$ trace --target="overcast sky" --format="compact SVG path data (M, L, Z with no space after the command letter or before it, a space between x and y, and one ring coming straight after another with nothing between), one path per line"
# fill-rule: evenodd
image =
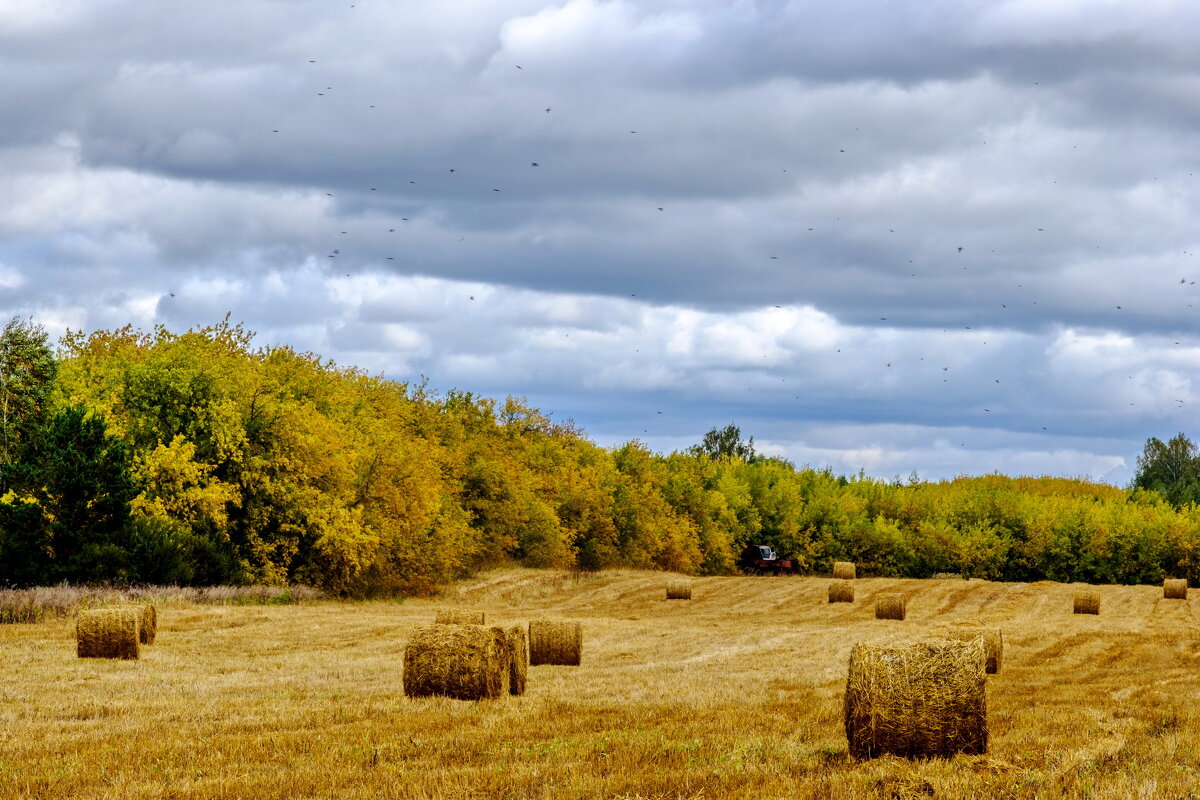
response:
M230 317L256 332L259 345L286 344L393 378L496 396L517 395L609 446L637 438L661 453L690 446L711 428L735 422L762 452L841 472L934 479L986 473L1085 476L1125 485L1147 437L1197 432L1200 292L1200 4L1167 0L779 0L0 0L0 313L33 318L53 333L161 323L176 331Z

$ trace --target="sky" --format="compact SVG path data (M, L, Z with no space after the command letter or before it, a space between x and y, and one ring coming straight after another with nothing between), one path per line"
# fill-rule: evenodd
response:
M229 318L256 332L257 345L290 345L387 378L497 397L516 395L608 447L637 439L663 454L699 442L707 430L735 423L759 452L842 473L933 480L990 473L1081 477L1127 485L1146 438L1200 433L1190 424L1200 397L1200 260L1200 4L1164 0L359 0L0 0L0 316L32 318L52 334L161 324L177 332Z

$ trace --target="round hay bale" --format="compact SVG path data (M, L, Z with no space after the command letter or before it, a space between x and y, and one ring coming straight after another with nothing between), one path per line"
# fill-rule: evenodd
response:
M531 666L550 665L579 666L581 662L582 636L581 623L573 621L531 620L529 624L529 662Z
M906 600L902 595L893 593L886 593L875 596L875 615L877 619L904 620L906 616Z
M672 580L667 582L666 591L666 600L678 599L683 600L691 600L691 581L681 580Z
M1163 593L1164 599L1187 599L1188 583L1187 579L1165 579L1163 583Z
M856 577L856 566L854 562L842 561L835 561L833 568L833 578L840 580L854 580Z
M986 655L985 670L986 674L997 674L1002 663L1003 645L1002 629L998 628L971 626L965 626L938 631L936 635L949 639L960 641L967 641L978 638L983 640Z
M156 607L152 604L145 604L137 608L139 615L139 640L141 644L154 644L156 638L157 620Z
M1100 599L1099 591L1094 590L1086 590L1075 593L1073 614L1090 614L1099 615Z
M949 756L958 753L985 754L988 741L984 642L978 637L969 641L930 640L908 645L880 645L858 642L851 650L844 703L845 730L851 757L870 758L889 753L905 757Z
M405 694L410 697L443 696L466 700L476 700L499 697L504 690L509 668L507 640L503 629L473 625L458 625L434 624L414 629L404 650L402 682Z
M460 624L481 625L485 625L485 612L466 609L443 609L438 612L435 619L435 624Z
M835 603L846 602L851 604L854 600L854 586L852 582L848 580L836 580L830 583L828 591L828 603Z
M140 613L136 608L118 607L81 610L76 620L77 656L83 658L105 658L138 659L140 655Z
M520 625L509 628L506 633L509 657L509 692L513 695L521 695L525 693L529 660L529 653L526 633L524 628Z

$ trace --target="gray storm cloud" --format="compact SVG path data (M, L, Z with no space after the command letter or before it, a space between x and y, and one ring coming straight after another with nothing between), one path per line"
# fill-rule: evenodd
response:
M32 314L53 329L207 324L229 313L269 343L283 342L396 378L518 396L578 422L604 444L637 437L665 451L732 420L779 456L875 474L1055 473L1124 481L1144 438L1187 428L1200 352L1196 328L1197 104L1200 62L1189 36L1200 16L1189 4L974 2L905 3L520 1L480 4L427 2L142 4L0 1L0 171L10 195L0 210L0 297L8 315Z

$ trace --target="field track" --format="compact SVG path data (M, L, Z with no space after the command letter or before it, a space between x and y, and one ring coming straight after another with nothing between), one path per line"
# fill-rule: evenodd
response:
M983 581L858 579L854 604L827 604L827 578L692 578L692 601L665 600L666 575L625 570L583 575L509 568L458 585L440 599L363 603L318 602L296 606L160 606L158 640L136 663L75 658L70 623L0 626L6 677L0 683L0 797L43 798L775 797L888 798L925 797L1200 797L1200 625L1188 600L1163 600L1160 586L1102 587L1099 616L1071 614L1075 587L1054 583L1002 584ZM893 758L851 762L841 727L841 699L850 647L857 641L907 641L956 624L983 624L1004 629L1002 672L988 678L991 747L988 755L913 763ZM582 667L531 667L526 696L480 703L405 699L401 690L401 658L408 631L449 605L484 610L490 623L515 624L540 616L578 618L585 625ZM873 596L884 591L906 595L909 615L904 622L875 620Z

